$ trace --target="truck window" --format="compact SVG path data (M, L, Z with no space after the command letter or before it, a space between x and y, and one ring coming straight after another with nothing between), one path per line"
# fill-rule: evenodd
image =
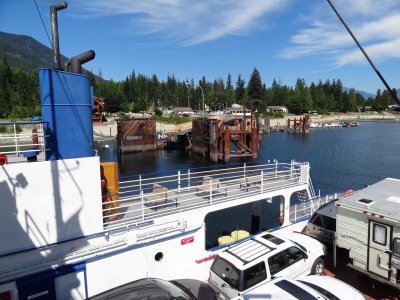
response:
M288 261L289 265L291 265L303 259L304 257L304 252L299 249L300 248L295 247L291 247L286 250L288 253Z
M285 258L285 254L287 255L286 251L284 251L270 257L268 260L270 271L271 276L279 272L287 267L288 267L288 263L286 259Z
M400 239L398 238L394 238L393 241L393 255L400 256Z
M214 261L213 265L211 267L211 271L212 271L223 280L227 283L233 288L237 290L239 290L239 284L240 274L238 270L229 262L228 261L217 256L217 257Z
M332 231L336 231L336 220L332 218L327 216L323 216L323 222L324 226L323 227L328 230Z
M243 289L245 290L249 288L266 279L267 277L265 263L261 262L257 264L245 270L244 270L243 274L244 282L243 281L244 286Z
M315 213L311 219L310 222L311 223L317 226L322 227L323 227L322 219L320 214L316 213Z

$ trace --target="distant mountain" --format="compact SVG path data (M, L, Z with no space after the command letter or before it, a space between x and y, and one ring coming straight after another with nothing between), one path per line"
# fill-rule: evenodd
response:
M366 101L369 98L375 98L376 95L366 92L357 90L355 90L357 94L358 93L361 94ZM348 92L352 89L345 87L342 88L343 93L344 91Z
M5 58L10 66L18 67L26 71L31 71L36 69L39 67L54 67L53 50L37 41L31 37L23 35L19 35L2 32L0 32L0 58ZM61 59L62 65L67 59L65 56L61 55Z

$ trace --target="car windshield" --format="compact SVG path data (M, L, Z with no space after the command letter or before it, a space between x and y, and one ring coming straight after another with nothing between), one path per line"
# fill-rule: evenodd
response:
M306 253L308 252L306 248L300 244L295 241L290 239L291 243L292 242Z
M333 300L339 300L341 299L337 297L328 291L317 285L310 283L309 282L300 280L300 282L308 286L317 291L321 294L328 299Z
M217 257L214 261L213 265L211 267L211 271L213 272L232 287L233 288L239 291L240 274L238 270L229 262L228 261L217 256Z

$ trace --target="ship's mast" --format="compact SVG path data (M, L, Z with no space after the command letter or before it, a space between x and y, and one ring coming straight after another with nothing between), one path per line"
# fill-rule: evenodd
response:
M400 101L398 97L397 98L397 93L395 89L391 89L390 87L379 71L369 57L347 24L337 10L333 4L331 0L327 0L330 6L331 6L335 13L338 17L355 42L366 58L374 70L385 86L388 91L388 92L396 102L400 105Z

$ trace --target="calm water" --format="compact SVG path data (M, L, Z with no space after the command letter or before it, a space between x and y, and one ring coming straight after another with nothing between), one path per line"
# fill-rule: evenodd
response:
M325 128L315 129L307 135L280 133L273 133L262 137L258 161L271 159L305 161L309 161L311 166L311 174L315 190L321 190L321 194L327 194L346 190L350 188L359 189L387 177L395 177L400 178L400 123L368 122L362 122L359 128ZM188 151L171 150L140 153L125 155L120 160L120 172L122 176L132 174L168 171L175 169L184 169L216 164ZM98 142L99 153L103 161L117 161L116 142ZM240 162L240 159L232 159L231 163ZM110 148L102 148L107 144Z
M305 161L309 161L311 166L311 177L317 194L319 189L322 195L338 192L342 192L348 189L359 189L387 177L400 178L400 123L362 122L359 128L325 128L315 129L307 135L280 133L273 133L262 137L258 161L271 159ZM184 151L160 151L125 155L120 162L120 172L122 176L131 174L166 171L174 169L184 169L217 164L208 161L200 156ZM247 215L251 215L252 206L232 208L229 212L217 212L207 217L212 221L207 222L207 236L210 245L215 245L216 238L224 232L229 232L237 228L250 230L251 217L243 217L243 210L249 211ZM261 228L268 228L278 225L278 207L279 203L275 200L272 204L262 203L261 210ZM98 146L102 161L117 161L116 142L102 142ZM240 159L232 159L231 163L240 162ZM109 148L103 148L105 144L109 144Z

